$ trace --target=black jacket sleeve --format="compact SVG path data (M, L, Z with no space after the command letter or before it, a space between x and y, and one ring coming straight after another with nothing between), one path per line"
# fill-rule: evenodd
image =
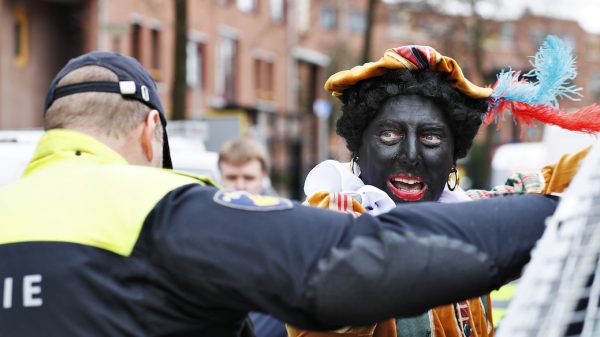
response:
M553 213L557 201L541 196L516 196L454 204L422 203L399 206L387 214L376 217L365 215L355 219L351 215L294 204L285 210L239 209L213 201L216 189L189 184L171 192L160 201L146 219L144 230L152 244L152 262L170 276L175 286L184 289L188 301L199 307L242 312L251 310L267 312L295 326L308 329L326 329L347 325L362 325L392 317L413 315L435 306L483 294L499 286L518 273L529 258L529 252L543 231L545 218Z

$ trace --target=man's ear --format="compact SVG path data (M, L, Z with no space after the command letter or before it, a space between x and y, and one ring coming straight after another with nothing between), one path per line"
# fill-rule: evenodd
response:
M144 124L141 136L141 141L142 149L146 158L150 163L153 159L154 155L153 148L154 144L153 141L155 137L156 129L158 127L162 127L160 124L160 118L158 110L151 110L150 112L144 121Z

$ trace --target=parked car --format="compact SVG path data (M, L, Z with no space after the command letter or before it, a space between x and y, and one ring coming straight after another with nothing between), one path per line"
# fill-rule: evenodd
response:
M41 130L0 130L0 187L5 185L18 179L22 174L33 155L37 143L43 133Z
M555 126L545 126L542 142L511 143L502 145L497 148L493 157L491 165L492 169L491 174L491 186L495 186L503 184L508 176L516 172L523 172L537 170L549 164L556 162L563 154L571 152L576 152L594 143L596 137L591 135L569 131Z
M202 130L200 124L191 123L185 127L185 123L173 123L173 128L169 127L167 131L169 135L169 142L174 169L209 177L217 182L220 178L217 162L219 153L208 151L204 147ZM33 155L37 143L43 134L43 130L0 130L0 187L17 180L22 174Z

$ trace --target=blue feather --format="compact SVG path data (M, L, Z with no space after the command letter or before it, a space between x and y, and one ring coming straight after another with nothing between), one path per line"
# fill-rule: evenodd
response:
M577 101L581 90L570 82L577 76L574 58L572 54L572 48L566 45L562 40L555 36L549 35L530 63L534 68L522 77L535 77L538 82L531 82L524 80L518 81L520 73L512 70L500 72L492 97L496 100L516 101L534 105L550 105L558 108L558 98L566 98Z
M519 81L520 72L510 69L506 71L502 71L497 76L498 79L496 83L492 97L495 99L499 99L529 103L532 104L532 99L535 95L537 91L536 84L525 81Z

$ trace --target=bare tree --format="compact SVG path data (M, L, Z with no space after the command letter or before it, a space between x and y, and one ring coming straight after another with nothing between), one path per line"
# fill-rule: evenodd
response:
M455 0L451 1L443 0L425 0L416 2L413 0L388 0L389 3L393 3L399 6L422 12L433 12L443 15L447 15L448 4L453 4L463 9L463 14L452 17L448 16L447 24L436 26L444 28L434 31L435 38L445 44L450 48L454 45L460 45L464 43L459 49L467 48L469 56L472 61L471 77L476 77L483 80L486 75L483 66L484 55L483 44L483 40L485 33L485 21L481 16L477 10L479 4L486 3L496 7L500 4L500 0ZM458 35L454 35L457 30L466 30L466 39L462 41L457 41ZM448 54L448 48L443 51Z
M186 81L186 58L187 36L187 0L175 0L174 3L176 15L175 22L175 46L174 69L174 76L172 88L172 119L177 120L185 119L186 99L187 84Z
M369 0L366 18L366 27L364 35L364 41L362 55L362 63L370 62L370 56L372 36L374 17L377 5L377 0Z

